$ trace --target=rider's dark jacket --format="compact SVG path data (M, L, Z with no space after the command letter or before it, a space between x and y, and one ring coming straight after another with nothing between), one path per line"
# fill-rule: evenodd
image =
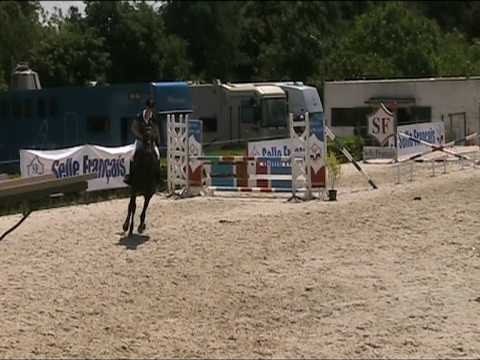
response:
M143 141L146 127L151 125L152 131L153 139L156 145L160 147L160 133L155 116L152 114L151 118L147 122L143 119L143 115L144 111L142 110L137 116L132 123L131 130L134 136L138 140Z

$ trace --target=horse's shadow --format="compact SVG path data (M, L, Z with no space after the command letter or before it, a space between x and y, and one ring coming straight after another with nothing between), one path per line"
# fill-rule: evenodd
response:
M122 237L117 244L117 245L124 246L129 250L136 250L138 246L139 246L150 240L150 236L146 235L134 234L129 235L127 234Z

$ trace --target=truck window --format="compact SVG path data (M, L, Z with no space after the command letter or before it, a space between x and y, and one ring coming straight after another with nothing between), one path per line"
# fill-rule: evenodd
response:
M323 112L311 112L313 113L309 113L309 117L311 121L322 121L324 116Z
M285 98L267 98L262 100L262 118L261 123L263 127L287 127L287 119L288 115L287 110L287 104Z
M250 100L243 100L241 101L240 112L240 118L242 123L254 123L256 119L255 118L255 107L253 106L253 102Z

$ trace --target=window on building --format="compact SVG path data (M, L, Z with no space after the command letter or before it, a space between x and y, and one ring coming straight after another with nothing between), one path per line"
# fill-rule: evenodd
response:
M397 109L397 125L406 125L410 124L415 123L414 119L412 117L410 108L405 108L401 107Z
M331 108L331 125L335 127L350 127L367 126L367 119L368 115L372 113L374 109L370 107L357 107L353 108Z
M431 121L431 107L415 106L410 107L402 107L398 108L397 113L397 121L398 125L405 125L418 123L429 122Z
M350 126L352 126L351 127L355 125L355 119L353 115L353 109L349 108L332 108L331 111L331 124L333 127Z
M45 118L46 116L46 106L45 99L41 98L37 100L37 114L39 118Z
M102 133L109 132L110 130L110 119L106 116L91 115L87 117L87 130L92 133Z
M415 106L417 107L412 107L412 114L415 120L415 122L419 123L424 122L430 122L432 117L431 114L431 107L427 107Z
M33 103L31 98L27 98L24 102L24 115L26 119L28 119L32 118L33 112Z
M203 124L203 131L206 132L216 132L218 128L218 124L217 119L216 117L208 118L204 118L206 117L198 119L201 120Z

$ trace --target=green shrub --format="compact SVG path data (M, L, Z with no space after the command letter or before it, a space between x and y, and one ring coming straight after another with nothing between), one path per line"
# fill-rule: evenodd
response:
M328 171L329 184L330 184L331 189L335 189L335 186L337 181L341 177L342 173L342 169L341 164L338 160L334 152L328 152L326 163Z
M337 141L344 146L352 156L357 161L362 159L363 148L364 144L364 139L359 136L349 136L345 137L335 137L339 140ZM328 139L327 146L327 151L335 154L336 158L342 163L348 162L348 160L341 151L341 148L336 146L334 142Z

